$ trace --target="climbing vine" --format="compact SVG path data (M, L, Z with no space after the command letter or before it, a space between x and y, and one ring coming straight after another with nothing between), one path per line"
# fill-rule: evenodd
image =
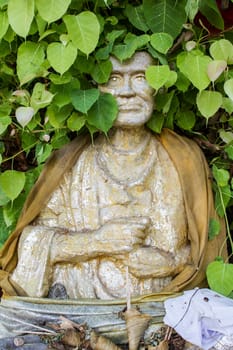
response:
M133 1L99 0L0 0L0 161L1 165L0 184L0 220L1 226L0 241L2 245L15 225L25 199L51 152L63 146L78 133L88 131L92 135L99 130L106 134L113 124L117 107L113 96L99 92L97 85L107 82L112 68L109 56L113 55L122 61L128 59L138 50L146 50L153 56L155 63L146 70L147 81L155 90L155 110L147 126L159 134L163 127L167 127L196 140L205 153L213 174L213 186L217 213L226 220L229 256L233 255L233 241L232 237L233 223L233 73L233 2L224 0L215 1L211 0L137 0ZM233 289L233 265L222 260L221 256L208 266L207 275L211 287L229 296ZM210 223L209 239L213 239L219 232L219 222L213 219Z

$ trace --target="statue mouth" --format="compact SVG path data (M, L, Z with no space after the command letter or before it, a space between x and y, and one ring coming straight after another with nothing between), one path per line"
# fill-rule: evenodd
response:
M119 107L119 111L122 112L138 111L141 110L142 106L138 104L126 104L124 105L120 105Z

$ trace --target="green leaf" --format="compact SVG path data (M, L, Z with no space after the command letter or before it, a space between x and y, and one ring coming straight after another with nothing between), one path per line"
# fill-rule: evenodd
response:
M232 292L233 288L233 264L225 263L221 261L213 261L208 265L206 273L207 275L208 285L209 283L210 288L217 292L226 296L227 296Z
M112 51L112 54L117 57L120 61L123 61L129 58L131 58L137 49L140 49L146 46L150 39L150 35L145 34L138 36L131 33L128 33L126 37L125 36L124 44L115 45Z
M208 236L209 240L211 240L215 238L220 232L221 226L219 220L218 220L211 218L209 224Z
M25 173L13 170L8 170L6 171L0 175L0 185L2 189L8 198L9 198L13 201L20 194L24 187L25 183Z
M224 169L219 168L218 169L216 165L213 165L212 170L214 178L219 186L222 187L224 187L228 185L228 182L230 178L230 175L228 171Z
M121 44L117 45L115 45L112 51L112 54L118 58L121 62L132 57L136 50L136 49L135 45Z
M127 42L127 36L125 39L125 43L127 44L131 44L134 48L135 46L135 50L140 49L144 47L146 47L147 44L150 40L150 36L146 34L142 34L144 35L138 35L132 36L132 41Z
M151 86L156 90L157 90L163 86L168 81L170 73L170 70L168 65L164 65L162 66L149 66L146 70L146 78L150 86Z
M224 83L224 90L225 92L232 101L233 101L233 78L232 78L228 80Z
M2 39L6 33L8 29L9 24L8 19L7 12L5 11L0 11L0 39Z
M224 22L220 12L217 5L215 1L211 0L203 0L199 1L199 9L201 13L205 16L212 25L219 29L223 30L224 28Z
M12 107L7 103L5 104L0 104L0 118L6 116L6 115L10 115Z
M171 47L173 43L173 39L172 36L166 33L155 33L151 35L151 37L150 41L153 48L161 53L166 54Z
M80 83L78 79L75 79L73 78L70 83L62 85L53 85L51 88L51 92L55 95L53 99L53 103L57 105L60 108L71 103L71 92L76 89L80 89Z
M230 185L223 187L218 187L218 188L215 194L215 207L217 212L220 217L224 217L225 213L226 213L226 209L230 200L232 196Z
M9 116L0 116L0 135L1 135L5 132L7 128L11 123L11 117Z
M33 91L30 102L31 106L35 111L36 112L40 109L45 107L49 105L51 103L54 96L51 92L47 91L44 84L40 83L36 83L33 89Z
M3 208L1 208L0 211L0 225L1 229L0 234L0 248L2 247L9 235L11 231L11 229L9 229L6 225L4 218L3 212Z
M113 44L115 41L117 39L122 36L123 36L123 35L125 32L125 30L123 29L119 30L114 30L108 33L107 32L106 38L108 42Z
M217 41L214 41L211 45L209 50L212 57L216 60L223 60L227 62L229 64L233 64L233 46L231 42L229 40L225 39L221 39Z
M21 44L18 49L17 62L17 74L19 78L21 85L25 84L36 77L45 76L47 72L43 66L45 56L43 46L40 44L29 41Z
M174 90L168 93L162 94L157 94L156 99L156 108L158 111L162 111L163 114L167 114L170 109L171 104L174 96Z
M52 73L49 75L49 79L56 85L61 85L70 83L72 79L72 76L70 72L67 72L62 75L63 76L56 74Z
M1 187L0 185L0 206L3 206L7 204L10 200L10 199L5 193Z
M6 5L8 4L8 0L0 0L0 8L2 8Z
M71 141L67 135L65 130L58 130L53 137L51 142L53 149L58 149L60 148L69 142Z
M50 144L45 144L39 143L36 145L35 154L37 161L37 163L40 164L44 163L50 155L53 149L52 145Z
M169 76L165 84L165 87L168 88L172 86L176 83L177 79L177 73L174 71L170 71Z
M71 0L36 0L36 6L40 15L43 19L49 23L53 22L61 18L66 12L71 2Z
M40 36L39 41L41 41L48 36L57 32L54 30L48 29L50 30L47 30Z
M67 123L68 128L72 131L79 131L85 124L86 120L85 116L81 115L81 117L77 112L73 112L71 116L68 118Z
M62 75L63 74L71 67L75 60L77 56L77 50L71 42L66 45L61 44L63 43L54 42L54 43L49 44L47 48L47 57L49 62L54 69L56 71Z
M227 98L228 97L223 97L223 99L222 108L226 110L227 113L232 114L233 112L233 99Z
M107 133L110 128L112 127L113 123L117 116L118 112L118 107L117 103L115 99L111 94L106 93L100 95L98 100L97 101L90 110L89 110L87 119L88 123L92 125L105 133Z
M88 111L93 105L97 100L100 94L99 90L97 89L90 89L86 90L73 90L71 94L71 100L73 105L75 109L81 112L86 114Z
M227 62L223 60L215 60L209 63L207 68L207 72L209 79L213 82L218 79L219 76L224 72L227 67Z
M102 84L107 82L110 76L112 69L112 65L111 61L102 61L95 65L93 70L91 73L92 77L98 84Z
M194 22L193 21L198 12L199 8L199 1L195 0L187 0L187 2L185 6L185 10L188 17L190 21L190 22Z
M148 27L146 23L145 16L144 17L143 7L142 5L138 6L135 6L128 4L125 11L126 15L133 26L142 31L147 32L149 28Z
M174 39L181 32L183 24L186 22L186 17L185 8L186 0L181 0L177 1L171 0L143 0L143 5L144 13L148 27L151 29L153 33L158 33L162 32L170 34Z
M220 137L224 142L228 144L229 143L233 142L233 132L229 131L225 131L224 129L219 129L219 133Z
M228 146L224 149L230 159L233 160L233 144L232 144ZM233 185L233 182L232 183Z
M89 11L84 11L76 16L72 15L67 15L63 18L66 25L70 39L71 39L75 47L84 53L84 54L89 55L96 47L99 39L100 29L100 25L98 20L95 14Z
M185 130L190 130L194 127L195 123L196 120L195 115L192 111L179 111L176 115L177 125L181 128Z
M192 83L199 91L203 90L209 85L210 81L210 80L207 74L207 69L208 65L211 61L211 58L209 56L201 55L192 52L186 52L179 55L178 54L177 61L177 65L180 70Z
M29 32L30 28L34 15L34 0L9 0L8 5L8 16L9 22L12 28L16 34L25 38Z
M178 71L177 75L177 79L175 84L178 89L179 90L183 92L186 92L188 90L190 83L189 79L182 73Z
M47 113L46 113L50 123L54 128L58 129L64 126L66 119L69 117L72 110L73 109L71 105L67 105L61 108L58 108L56 105L52 104L47 108Z
M161 132L164 122L164 115L160 112L159 111L155 111L152 116L149 120L146 125L154 132L159 134Z
M197 96L197 105L200 112L207 120L216 113L221 106L222 104L222 96L220 92L214 91L208 91L204 90L204 91L199 92Z

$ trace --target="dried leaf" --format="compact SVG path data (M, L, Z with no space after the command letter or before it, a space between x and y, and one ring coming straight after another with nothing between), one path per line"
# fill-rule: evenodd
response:
M129 350L137 350L139 345L140 340L148 326L151 319L151 316L146 314L141 314L138 310L134 309L129 309L124 313L124 317L126 322L126 326L128 335L129 346Z
M81 336L79 332L77 330L73 329L66 329L65 333L62 338L61 340L63 344L68 345L72 347L78 347L81 343Z
M122 349L113 343L108 339L104 337L99 335L95 332L94 331L91 333L90 342L91 346L93 349L94 350L122 350Z
M83 325L81 325L68 319L63 316L60 316L61 323L60 324L60 329L78 329L79 331L83 331L84 329L83 330Z

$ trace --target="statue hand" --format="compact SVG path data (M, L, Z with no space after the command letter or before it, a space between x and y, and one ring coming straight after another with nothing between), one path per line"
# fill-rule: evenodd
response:
M170 253L162 251L157 248L149 247L141 247L129 253L127 259L124 260L125 265L129 267L129 270L135 277L139 278L160 277L165 277L169 275L174 271L174 273L177 267L173 255Z
M100 230L98 239L101 240L101 245L103 249L103 253L119 254L132 251L136 247L142 245L145 238L147 234L147 230L146 230L150 223L150 219L146 217L134 217L132 218L124 218L115 220L104 225Z

